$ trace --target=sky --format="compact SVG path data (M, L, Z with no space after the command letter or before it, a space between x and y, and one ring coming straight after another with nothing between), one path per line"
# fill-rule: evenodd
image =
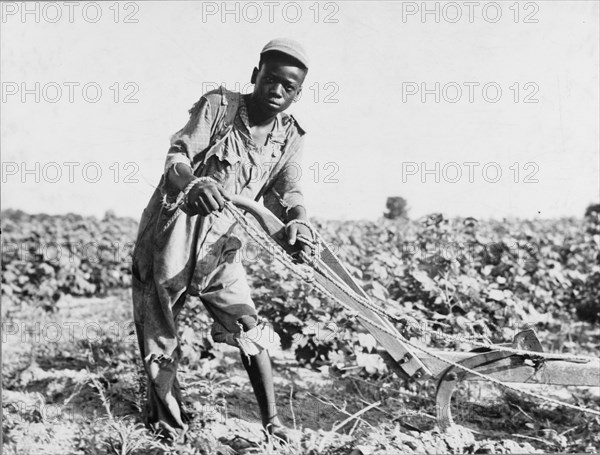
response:
M77 213L101 216L108 210L138 219L160 178L171 135L187 122L189 108L207 91L223 83L227 89L250 91L249 79L261 49L271 38L284 36L299 40L307 50L311 63L301 99L288 110L307 132L302 177L308 214L331 219L376 219L384 213L387 196L401 196L407 200L411 218L439 211L448 216L491 218L519 217L527 219L582 216L587 205L599 201L599 1L561 1L528 2L365 2L63 2L39 3L3 2L0 26L1 80L0 147L2 166L1 206L36 213Z

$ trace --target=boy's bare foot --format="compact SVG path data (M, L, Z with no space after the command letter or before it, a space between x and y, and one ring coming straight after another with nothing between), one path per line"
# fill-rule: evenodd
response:
M269 423L265 425L264 430L267 434L267 439L271 438L275 438L279 440L289 444L291 441L291 436L288 428L283 425L279 422Z

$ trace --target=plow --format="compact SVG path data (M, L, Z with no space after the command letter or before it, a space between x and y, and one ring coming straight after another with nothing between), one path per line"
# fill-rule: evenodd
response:
M297 260L298 254L297 247L288 245L285 224L258 202L235 195L225 207L252 239L260 246L270 250L272 245L281 250L274 257L300 278L308 282L319 292L344 308L351 317L355 317L379 344L378 352L390 369L405 381L422 382L432 380L436 382L436 414L438 425L442 431L449 430L454 424L451 407L453 393L461 381L487 381L533 398L600 417L600 411L561 401L519 386L523 384L600 387L600 359L594 357L545 352L533 329L527 328L517 333L511 343L503 344L479 341L472 337L461 337L460 341L469 342L475 349L465 352L430 349L415 343L404 333L396 328L397 323L406 327L406 319L394 317L383 307L375 303L356 281L313 227L304 221L292 221L306 225L311 233L311 238L298 236L299 240L310 246L312 251L311 255L301 254L302 261ZM429 335L456 341L456 335L447 335L429 330ZM259 223L260 228L245 217L247 212ZM415 324L410 328L422 331L428 331Z

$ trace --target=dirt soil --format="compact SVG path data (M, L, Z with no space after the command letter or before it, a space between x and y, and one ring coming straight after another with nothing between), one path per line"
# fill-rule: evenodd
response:
M192 454L248 454L255 453L326 454L489 453L597 452L600 447L598 433L600 422L598 418L505 392L490 384L470 383L459 388L453 414L458 425L449 432L441 433L435 424L434 383L403 387L401 381L391 374L374 378L361 375L349 368L343 371L325 367L319 371L300 367L289 350L273 355L279 414L287 426L293 429L295 440L287 446L266 440L261 430L256 402L236 348L216 345L205 358L193 359L181 366L180 379L184 388L185 405L194 417L185 441L167 447L141 425L140 413L145 386L132 323L131 305L128 292L122 291L105 298L61 298L53 314L33 306L3 308L3 454L150 454L169 453ZM530 389L550 396L597 409L600 405L598 389L544 387Z

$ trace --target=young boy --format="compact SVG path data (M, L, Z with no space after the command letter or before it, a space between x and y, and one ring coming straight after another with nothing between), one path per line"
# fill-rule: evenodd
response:
M172 137L160 183L142 215L132 263L134 318L140 351L149 380L145 417L147 424L170 439L178 438L186 431L188 419L181 407L181 395L176 373L181 354L177 336L176 318L188 295L198 296L214 320L212 335L215 342L225 342L241 348L242 361L247 371L258 402L263 426L268 433L287 440L286 430L277 416L270 358L259 339L249 351L240 340L241 331L256 331L257 314L240 260L234 257L243 244L238 236L240 227L223 207L230 194L240 194L257 200L262 197L265 205L283 221L307 218L302 195L298 182L298 165L301 155L304 132L293 117L283 113L299 97L308 68L306 53L298 43L289 39L276 39L269 42L261 51L259 66L252 71L253 93L246 95L221 89L206 93L191 109L189 122ZM298 233L310 237L303 224L289 223L287 230L289 244L295 245ZM306 251L307 246L299 243L297 247Z

